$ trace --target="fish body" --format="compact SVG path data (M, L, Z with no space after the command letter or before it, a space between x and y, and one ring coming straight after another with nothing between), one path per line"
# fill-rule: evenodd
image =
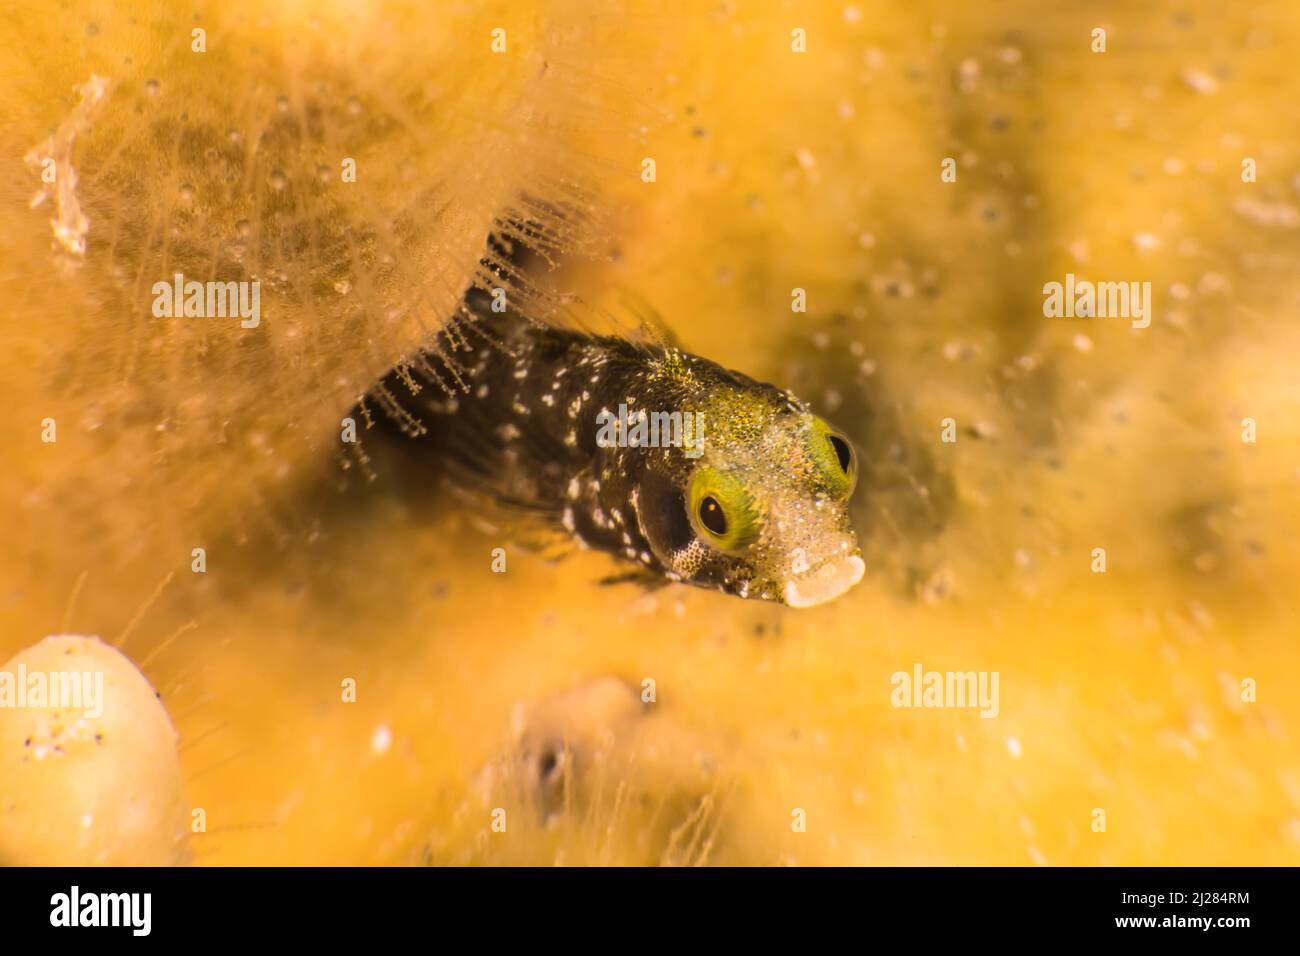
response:
M538 325L511 313L492 314L485 296L472 291L466 303L478 320L444 332L424 355L389 372L365 399L385 412L370 419L395 438L415 461L442 468L458 483L549 519L582 544L634 564L646 580L677 581L801 607L824 603L858 583L865 569L846 506L856 479L856 454L848 440L792 394L668 345L645 345L620 337Z

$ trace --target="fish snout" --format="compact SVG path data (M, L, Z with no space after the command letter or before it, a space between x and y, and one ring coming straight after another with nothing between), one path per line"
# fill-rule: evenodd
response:
M812 570L791 578L785 582L783 592L784 603L791 607L800 608L812 607L827 602L845 593L861 580L865 572L865 563L858 553L833 557Z

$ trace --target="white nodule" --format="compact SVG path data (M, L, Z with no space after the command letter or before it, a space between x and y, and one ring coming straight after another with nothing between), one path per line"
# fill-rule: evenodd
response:
M785 603L790 607L801 608L816 606L840 596L859 582L865 573L865 564L861 557L853 555L844 558L827 562L811 573L786 582L784 590Z

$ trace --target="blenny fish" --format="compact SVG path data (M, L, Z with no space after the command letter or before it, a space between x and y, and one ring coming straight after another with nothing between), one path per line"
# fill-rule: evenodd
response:
M862 578L865 567L847 508L859 469L851 440L790 393L668 345L537 324L512 311L493 312L488 293L472 289L464 304L475 320L448 327L426 351L392 369L362 398L361 411L371 428L395 440L417 467L439 468L458 485L542 517L584 545L636 565L626 577L650 584L681 582L798 607L811 607L842 595Z

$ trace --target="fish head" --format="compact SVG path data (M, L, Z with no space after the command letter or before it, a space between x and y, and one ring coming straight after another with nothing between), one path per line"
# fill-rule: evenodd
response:
M768 386L729 388L701 403L695 445L673 460L673 468L647 472L640 486L637 514L643 533L670 577L748 598L760 598L800 608L815 606L840 596L860 581L866 569L848 511L858 475L858 453L846 435L788 394Z

